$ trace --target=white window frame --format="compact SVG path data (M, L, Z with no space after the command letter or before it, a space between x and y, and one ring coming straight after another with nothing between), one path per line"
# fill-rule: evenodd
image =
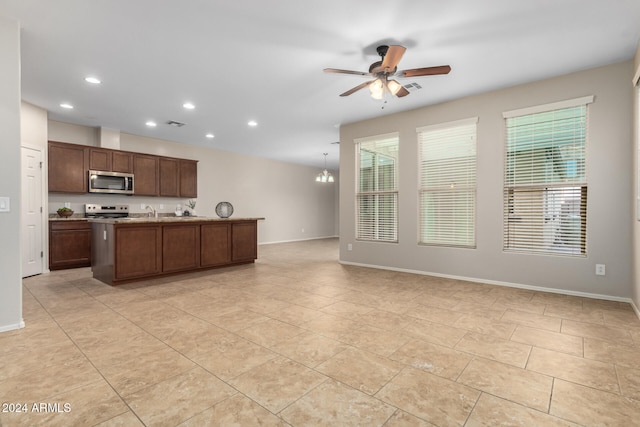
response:
M548 255L582 257L587 256L587 167L586 163L589 134L589 106L594 100L593 95L569 100L504 112L503 116L505 120L504 197L503 250L510 252L527 252ZM556 172L541 172L543 167L548 167L550 171L555 171L557 160L561 166L564 158L556 154L554 150L559 150L560 145L548 145L550 141L541 142L538 147L533 141L531 151L552 149L552 167L536 159L533 153L530 158L531 170L531 182L519 182L509 177L510 164L509 155L509 136L506 132L510 119L567 109L584 106L584 142L582 146L583 165L578 168L583 171L582 179L572 178L566 173L564 180L557 178L549 180L536 178L537 175L556 176Z
M356 187L355 192L356 240L393 243L398 243L398 197L399 133L395 132L355 140L356 160ZM375 161L385 159L393 161L393 184L392 188L375 188L365 191L361 190L361 151L373 152ZM377 143L395 139L395 157L381 152L376 152L373 146ZM374 187L379 187L379 168L372 167L372 183ZM369 218L363 215L362 204L365 200L373 203L373 209L368 212ZM391 214L387 215L383 204L392 202Z
M419 189L418 196L419 224L418 244L470 248L476 248L476 204L477 172L477 129L478 117L465 119L417 128ZM427 210L428 199L432 202Z

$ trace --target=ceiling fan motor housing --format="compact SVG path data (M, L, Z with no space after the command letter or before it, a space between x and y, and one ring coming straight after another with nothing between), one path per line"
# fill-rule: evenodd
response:
M380 67L382 67L382 62L385 56L389 50L389 46L385 45L381 45L376 48L376 50L380 56L380 61L375 62L369 66L369 73L379 76L383 74L392 74L396 72L397 67L392 71L388 73L384 73L384 70Z
M389 48L390 47L386 45L382 45L377 47L377 52L383 59L386 54Z

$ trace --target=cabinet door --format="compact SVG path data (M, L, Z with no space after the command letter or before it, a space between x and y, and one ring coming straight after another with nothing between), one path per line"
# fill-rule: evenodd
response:
M120 280L130 278L134 278L154 275L162 272L162 230L160 225L152 225L150 226L116 226L115 231L115 278Z
M167 225L163 226L162 241L163 239L163 272L170 272L194 269L200 267L200 225L194 225L180 224L178 225Z
M112 165L112 154L110 150L103 149L89 148L89 170L106 171L111 171Z
M49 142L48 151L48 187L50 192L79 193L87 193L88 176L85 147L76 145L53 142Z
M112 151L112 160L111 171L115 172L128 173L133 173L133 154L125 152L117 151Z
M180 171L179 175L180 179L180 196L187 198L197 198L197 161L187 160L180 160Z
M159 194L158 167L158 157L154 156L142 155L136 154L134 157L134 195L141 195L156 196Z
M160 196L175 197L179 197L179 162L177 159L159 158L159 168L160 186L159 190Z
M56 270L70 268L86 267L91 265L91 231L90 224L85 221L61 222L63 221L50 221L49 242L49 269Z
M257 257L257 224L254 220L253 222L240 222L232 224L232 261L240 261L255 260Z
M223 223L221 224L205 224L201 225L201 266L204 267L228 264L231 260L231 229L230 224Z

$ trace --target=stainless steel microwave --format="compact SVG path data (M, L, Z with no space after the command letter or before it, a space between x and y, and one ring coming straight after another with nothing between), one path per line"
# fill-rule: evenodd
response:
M130 194L130 195L134 193L134 174L114 172L89 170L89 176L88 187L90 193Z

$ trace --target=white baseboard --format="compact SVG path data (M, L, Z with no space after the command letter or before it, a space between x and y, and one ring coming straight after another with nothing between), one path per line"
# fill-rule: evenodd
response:
M598 294L544 287L483 279L422 271L390 267L351 262L339 260L341 264L401 272L445 278L499 286L509 287L536 291L545 292L590 298L629 303L631 304L636 314L640 318L640 312L631 298L627 298Z
M259 245L267 245L283 243L290 243L306 241L319 240L337 238L340 236L335 235L334 236L330 236L316 237L301 239L285 240L281 241L261 242L257 244Z
M637 317L640 319L640 311L633 300L631 300L630 303Z
M25 327L25 323L23 319L20 322L16 324L4 325L0 326L0 333L2 332L6 332L23 328Z

